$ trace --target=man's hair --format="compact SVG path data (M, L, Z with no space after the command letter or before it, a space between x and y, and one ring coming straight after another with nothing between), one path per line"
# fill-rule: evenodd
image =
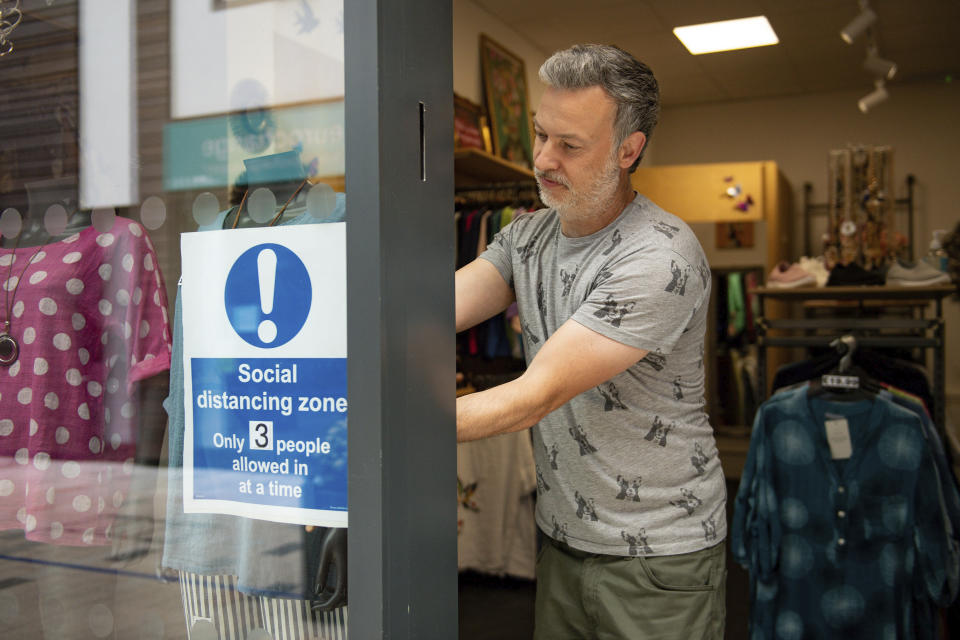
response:
M627 52L615 46L607 45L585 44L558 51L544 62L539 71L539 78L547 85L558 89L573 90L599 86L613 99L617 108L614 124L614 140L616 149L635 131L643 131L648 141L657 122L660 108L658 84L650 68ZM630 169L632 174L646 150L646 146Z

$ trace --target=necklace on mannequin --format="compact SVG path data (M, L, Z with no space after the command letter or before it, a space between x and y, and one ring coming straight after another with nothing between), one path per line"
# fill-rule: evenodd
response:
M4 311L3 326L0 332L0 366L8 367L14 364L19 358L19 343L11 333L11 329L13 317L13 309L21 281L36 257L44 247L42 245L37 248L27 261L16 280L14 285L12 281L13 266L16 256L17 242L9 255L9 262L6 281L3 286L4 290ZM19 234L16 240L19 241Z

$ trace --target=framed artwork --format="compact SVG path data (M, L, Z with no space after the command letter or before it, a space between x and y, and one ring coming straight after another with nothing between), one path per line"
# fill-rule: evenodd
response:
M454 94L454 139L456 148L475 148L490 151L485 141L489 138L484 137L485 118L482 107L462 97Z
M754 239L755 231L753 222L720 222L716 224L716 248L721 249L730 249L749 248L754 247L755 242Z
M523 60L482 33L480 39L480 54L487 111L489 115L492 138L493 153L516 164L533 169L533 130L529 104L529 97Z

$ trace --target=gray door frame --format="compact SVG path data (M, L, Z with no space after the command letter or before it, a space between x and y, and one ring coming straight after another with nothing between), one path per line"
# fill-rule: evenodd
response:
M453 310L454 232L453 222L452 9L451 0L344 0L345 62L348 323L349 475L349 635L355 639L457 638L457 582L456 545L455 332Z

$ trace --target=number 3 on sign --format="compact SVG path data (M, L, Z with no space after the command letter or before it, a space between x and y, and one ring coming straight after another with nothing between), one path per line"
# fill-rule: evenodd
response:
M264 421L256 420L254 421L249 421L250 439L249 449L253 450L273 450L273 421Z

